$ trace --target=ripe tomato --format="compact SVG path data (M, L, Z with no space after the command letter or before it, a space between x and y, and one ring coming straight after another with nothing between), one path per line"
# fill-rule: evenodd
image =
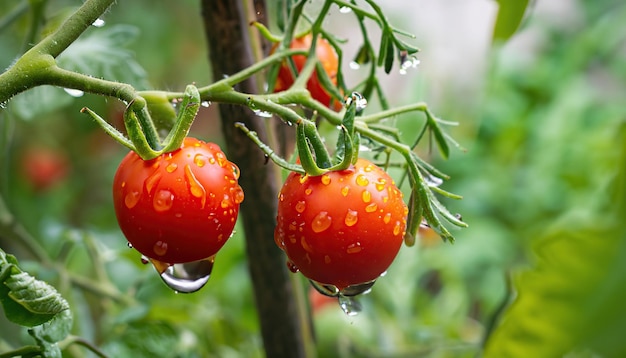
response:
M130 244L141 253L149 258L170 264L191 262L211 257L222 247L231 235L244 194L237 181L239 172L235 164L231 163L217 145L188 137L181 148L144 162L135 152L130 152L122 161L114 177L113 192L115 210L119 226Z
M319 36L316 46L316 55L333 84L336 84L336 79L338 68L338 55L328 41ZM319 80L315 71L307 83L307 88L313 98L325 105L336 110L341 109L341 103L335 100L331 103L332 97L323 87ZM295 79L290 70L289 65L286 60L280 67L274 90L276 92L286 90L294 83ZM293 40L290 45L290 49L308 49L311 47L312 37L311 33ZM302 70L307 58L305 55L294 55L292 58L298 73ZM272 53L275 49L276 45L272 50Z
M323 285L334 285L339 291L349 286L360 285L375 280L386 271L396 256L403 241L408 210L402 198L402 194L387 173L367 160L360 158L354 166L342 171L329 172L320 176L304 176L294 172L290 173L280 192L275 240L277 244L287 255L290 268L301 271L304 276Z

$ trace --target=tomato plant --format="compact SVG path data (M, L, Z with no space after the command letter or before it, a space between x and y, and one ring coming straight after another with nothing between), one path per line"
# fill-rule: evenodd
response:
M322 38L318 38L315 51L316 55L328 77L335 86L336 80L339 65L338 60L338 55L328 41ZM306 87L313 98L330 108L337 110L341 108L341 102L334 100L321 83L316 70L308 80ZM294 83L295 79L290 66L289 61L283 61L280 67L274 90L276 92L287 90ZM294 39L290 43L290 49L300 49L307 50L311 47L312 37L311 33ZM304 55L294 55L290 57L295 67L296 72L299 74L308 58ZM275 51L277 44L276 44L271 52Z
M403 241L406 227L408 209L403 200L403 196L387 173L366 159L360 158L354 165L344 170L328 172L319 176L309 176L292 172L287 178L280 192L275 237L276 242L287 254L290 265L311 280L324 285L335 285L340 292L350 286L365 284L373 281L385 272L396 256Z
M114 178L113 188L114 206L119 225L130 244L141 253L149 258L168 263L184 263L208 258L216 254L231 236L244 194L237 181L239 174L237 166L229 161L219 147L213 143L207 143L187 136L182 147L175 151L163 154L156 158L145 161L132 151L122 160Z

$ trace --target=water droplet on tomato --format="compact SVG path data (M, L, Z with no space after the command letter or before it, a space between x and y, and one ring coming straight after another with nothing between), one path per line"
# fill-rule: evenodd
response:
M377 204L375 203L370 203L365 207L365 211L371 213L371 212L375 212L377 209Z
M299 269L292 261L288 260L286 263L289 270L293 273L296 273L300 270Z
M220 204L220 206L224 209L228 208L229 207L231 203L229 195L225 194Z
M328 212L324 211L322 211L317 215L316 215L311 224L311 227L314 232L318 233L324 231L330 227L332 221L332 217L328 216Z
M168 210L172 207L174 199L174 195L168 190L163 189L157 192L154 197L153 202L153 207L155 211L159 212L163 212Z
M339 290L335 285L329 284L323 284L313 280L309 280L311 286L321 294L330 297L337 297L339 294Z
M400 234L402 229L401 226L402 226L400 222L398 221L397 220L393 229L393 235L396 236Z
M236 204L241 204L239 203L243 202L245 196L243 191L241 187L240 186L236 186L238 187L232 189L231 192L233 196L234 200Z
M385 214L383 218L384 223L387 224L389 223L392 215L389 212Z
M215 154L217 162L220 167L225 167L227 160L223 153L219 152L218 152Z
M235 179L239 179L240 175L240 170L236 164L232 163L231 164L231 165Z
M355 182L356 180L357 185L362 186L367 186L369 183L369 181L365 175L361 174L357 175Z
M166 166L166 170L168 173L172 173L177 169L178 165L175 163L171 163Z
M351 285L346 287L339 292L343 296L350 297L362 294L368 294L371 290L373 285L375 284L376 280L372 280L370 281L358 284Z
M312 189L311 188L307 188L306 190L305 188L305 193L306 195L310 195L312 193Z
M193 173L189 164L185 164L185 176L187 183L189 186L190 193L195 197L200 199L201 203L201 208L204 209L206 202L206 191L202 184L199 182Z
M348 254L353 254L358 253L363 250L359 242L356 243L351 244L347 247L346 252Z
M353 226L357 223L358 219L358 212L353 210L351 210L349 209L344 220L345 225L349 227Z
M166 242L159 240L153 246L153 252L158 256L163 256L167 253L168 245Z
M140 262L145 265L149 263L150 261L150 260L147 256L143 255L142 255L140 259Z
M329 175L325 174L323 176L322 174L321 180L322 184L327 185L329 185L331 181L331 179Z
M135 206L136 206L140 198L140 193L137 191L130 191L132 192L127 193L124 199L125 206L129 209L131 209Z
M345 198L348 195L350 188L349 186L346 186L341 189L341 193Z
M381 178L375 183L375 187L379 192L383 191L386 185L386 180L382 178Z
M362 193L362 199L364 203L369 203L371 200L371 194L368 190L364 190Z
M306 205L305 201L298 201L295 206L295 210L299 213L303 213L306 207Z
M187 263L174 264L167 267L161 274L162 279L166 285L176 292L185 293L189 293L196 292L204 286L210 277L214 264L215 256L212 257Z
M162 176L160 172L156 171L148 177L144 182L146 189L148 193L151 193L153 189L158 183L160 180Z
M339 304L344 313L349 316L354 316L362 311L362 306L356 297L339 295Z
M127 242L128 249L129 248L131 248L132 250L133 246L130 242Z
M206 157L202 154L196 154L193 160L195 164L199 167L203 167L206 163Z

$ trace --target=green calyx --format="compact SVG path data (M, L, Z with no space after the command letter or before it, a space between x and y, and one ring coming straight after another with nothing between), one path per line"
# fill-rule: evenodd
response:
M81 112L89 114L103 129L117 141L131 150L135 151L142 159L149 160L180 148L198 112L200 105L200 93L194 85L188 85L179 104L180 108L176 114L167 96L159 92L148 92L143 96L135 98L128 104L124 114L124 120L127 136L124 135L94 112L87 108L83 108ZM164 139L160 140L159 131L164 131L168 133Z
M363 110L358 108L359 100L362 100L361 95L355 92L350 96L346 102L347 108L342 121L341 127L341 132L338 138L335 154L331 159L318 133L314 123L309 121L299 123L297 127L296 138L296 144L304 172L308 175L313 176L321 175L329 171L334 171L345 170L357 161L359 148L360 139L359 135L355 130L355 118L358 112Z

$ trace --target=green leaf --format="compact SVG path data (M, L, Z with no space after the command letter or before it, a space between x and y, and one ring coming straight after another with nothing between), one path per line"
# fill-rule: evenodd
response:
M44 282L34 278L27 273L20 270L16 263L18 262L11 256L6 254L0 249L0 269L2 281L0 284L0 302L2 305L7 319L17 324L32 327L42 324L50 320L57 314L70 309L66 300L62 298L55 288Z
M524 17L529 1L527 0L495 0L499 3L499 8L493 34L493 41L505 41L513 35L520 25Z
M139 89L148 88L146 71L142 67L135 59L134 54L127 47L138 37L138 28L128 25L115 25L96 29L80 37L60 55L56 58L58 65L62 68L96 77L101 77L105 79L128 83Z

